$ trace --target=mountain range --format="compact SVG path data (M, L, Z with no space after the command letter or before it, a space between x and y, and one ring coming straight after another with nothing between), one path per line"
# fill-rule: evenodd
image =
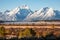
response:
M7 10L4 12L0 12L0 20L7 21L14 21L27 22L31 22L43 20L60 20L60 11L58 10L54 10L53 8L45 7L35 11L32 11L27 5L23 5L23 6L16 7L15 9L11 10Z

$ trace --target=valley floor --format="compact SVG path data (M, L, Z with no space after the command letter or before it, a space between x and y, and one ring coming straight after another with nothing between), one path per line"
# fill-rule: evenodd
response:
M29 22L27 23L23 23L15 24L17 23L9 24L11 23L5 24L4 23L2 24L1 22L0 27L0 37L7 38L5 39L17 38L22 39L20 38L25 39L27 39L25 38L30 39L31 39L31 37L37 37L37 39L44 37L43 38L43 39L50 35L55 37L56 38L60 37L60 22ZM33 39L34 39L35 38L33 38Z

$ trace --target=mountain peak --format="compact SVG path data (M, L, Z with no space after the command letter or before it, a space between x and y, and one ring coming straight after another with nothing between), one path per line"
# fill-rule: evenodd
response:
M27 21L33 21L46 20L60 20L60 11L57 10L57 11L52 8L46 7L39 9L41 10L36 10L34 13L32 10L31 11L27 5L21 5L23 6L19 6L12 10L8 11L6 11L3 15L5 16L0 16L0 20L1 19L8 21L20 21L23 22L21 21L27 22L25 21L29 22ZM2 15L1 12L0 15ZM6 14L6 12L7 12L7 13Z
M49 9L49 7L45 7L42 9Z
M19 8L24 9L29 9L28 5L23 5Z
M53 10L53 8L45 7L41 9L45 10L49 10L49 9Z

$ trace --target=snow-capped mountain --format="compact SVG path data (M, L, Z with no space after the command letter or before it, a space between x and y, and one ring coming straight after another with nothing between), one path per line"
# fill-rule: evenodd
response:
M6 19L5 17L5 20L12 21L23 21L29 13L33 13L27 5L22 5L24 6L18 7L12 10L6 14L5 15Z
M33 22L31 21L35 22L34 21L47 20L60 20L60 11L56 10L55 10L52 8L47 7L41 8L41 9L34 12L26 5L21 6L14 8L16 9L10 10L6 10L6 11L2 13L1 11L0 14L0 20L9 21L14 21L27 22Z
M31 15L27 16L26 19L23 20L28 21L33 21L46 20L60 20L60 15L59 17L60 13L60 12L56 11L55 10L51 8L45 7L46 8L41 8L41 9L35 12Z

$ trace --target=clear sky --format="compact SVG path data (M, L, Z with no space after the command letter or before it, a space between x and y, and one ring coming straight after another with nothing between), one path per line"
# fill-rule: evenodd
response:
M57 10L60 10L60 0L0 0L0 11L10 10L22 5L27 5L31 8L30 9L34 11L35 10L39 10L41 8L46 7L50 7Z

